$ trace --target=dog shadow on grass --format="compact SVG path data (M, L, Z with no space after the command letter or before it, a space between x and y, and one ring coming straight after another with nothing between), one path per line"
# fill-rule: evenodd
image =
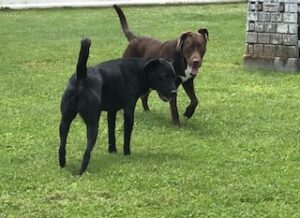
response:
M180 118L180 126L176 126L171 123L171 118L169 113L162 113L158 111L154 110L150 112L138 111L135 112L136 119L135 117L135 122L141 125L146 128L150 127L157 128L162 128L168 131L178 131L184 134L188 134L192 137L196 136L198 137L200 136L207 137L218 132L218 130L213 126L216 124L209 122L211 121L205 118L203 119L202 115L195 115L189 119L181 115Z
M172 143L171 140L186 142L191 143L195 137L200 141L212 135L218 134L218 130L214 128L215 124L208 120L201 118L200 115L193 117L189 120L181 116L181 124L179 127L171 124L170 115L166 112L162 113L158 111L154 110L150 112L146 112L137 110L135 113L135 124L132 137L136 138L140 131L147 131L142 134L146 134L152 131L152 128L159 130L160 134L166 134L166 144L159 145L156 143L162 143L152 139L142 148L137 148L135 143L132 142L132 156L124 156L122 147L123 141L123 129L119 132L121 139L117 145L118 153L108 154L107 147L107 131L101 141L99 137L92 153L89 165L86 174L93 174L105 176L115 169L119 170L119 166L124 166L133 167L137 165L138 167L149 166L156 166L165 163L174 162L174 163L188 159L185 152L175 151L171 148L165 147ZM67 164L64 169L72 175L76 176L80 168L82 158L83 150L81 150L76 152L76 157L67 157ZM179 148L184 150L189 145L186 145ZM151 144L155 144L154 148L151 147ZM171 152L167 152L169 148ZM101 131L100 134L104 134Z
M129 169L130 172L134 169L145 168L156 168L157 166L161 167L163 163L164 164L177 163L184 160L188 161L188 158L183 154L171 152L169 153L165 152L153 151L143 152L145 151L133 151L130 156L124 156L122 149L119 149L118 153L110 154L101 152L101 154L98 153L92 154L88 168L83 175L88 174L99 176L104 178L108 176L113 172L119 171L123 169ZM81 160L76 159L70 159L65 168L60 170L65 171L72 176L79 177L78 174L80 168ZM126 172L123 173L126 174Z

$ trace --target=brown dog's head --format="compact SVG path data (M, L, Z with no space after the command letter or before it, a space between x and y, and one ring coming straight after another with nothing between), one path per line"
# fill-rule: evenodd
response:
M196 32L186 32L182 33L178 40L176 48L176 51L181 53L184 58L186 62L185 77L189 78L197 75L197 73L202 63L206 50L206 46L208 38L208 33L207 29L200 29Z

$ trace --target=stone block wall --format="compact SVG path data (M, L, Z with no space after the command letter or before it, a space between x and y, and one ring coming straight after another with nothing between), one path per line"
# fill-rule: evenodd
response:
M246 67L253 68L258 68L285 71L298 71L300 68L299 53L300 43L299 39L300 7L300 0L248 0L248 6L246 36L246 49L244 57L244 63Z

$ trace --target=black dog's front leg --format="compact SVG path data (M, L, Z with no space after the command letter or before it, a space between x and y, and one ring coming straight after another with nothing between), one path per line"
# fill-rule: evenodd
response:
M109 145L108 149L109 153L117 152L116 146L115 133L115 129L116 115L116 111L108 111L107 116L108 125L109 137Z
M133 127L134 119L134 108L133 108L129 110L124 110L124 155L130 155L130 145L131 135Z
M171 99L170 104L172 123L174 125L178 126L180 125L179 116L177 105L177 98L175 95L175 97Z
M150 92L149 90L149 92L142 96L141 97L142 105L145 112L150 111L148 104L148 99Z
M198 100L195 94L194 85L193 80L195 79L192 78L183 83L182 85L186 93L190 99L190 105L187 107L185 113L184 111L184 116L186 116L188 118L192 117L193 113L194 115L195 108L196 108L198 104Z
M173 125L180 126L179 113L178 114L177 101L177 96L176 96L172 98L170 102L171 115L172 123ZM178 88L178 87L181 83L181 79L178 77L175 82L176 88L177 90Z

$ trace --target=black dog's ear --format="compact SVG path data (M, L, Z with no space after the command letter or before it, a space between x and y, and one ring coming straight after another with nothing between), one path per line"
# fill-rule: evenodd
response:
M164 60L165 60L173 65L174 61L168 58L164 58Z
M206 41L209 40L209 34L207 29L205 28L201 29L199 29L198 32L199 33L203 35L205 37Z
M180 52L182 48L184 40L186 39L190 32L186 32L182 33L177 42L176 49L177 52Z
M152 71L150 70L157 66L160 62L161 61L157 58L153 59L151 59L147 62L146 63L144 66L144 71L147 72Z

